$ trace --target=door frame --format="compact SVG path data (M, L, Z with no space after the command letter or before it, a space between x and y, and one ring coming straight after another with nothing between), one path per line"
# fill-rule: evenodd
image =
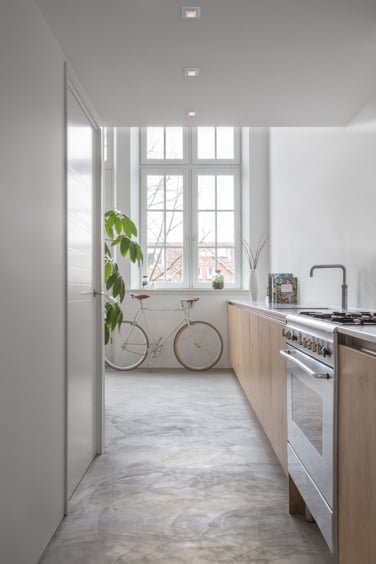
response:
M65 279L65 304L64 321L65 325L64 386L64 514L67 515L69 506L68 491L68 265L68 247L67 243L68 229L68 162L67 139L68 117L68 92L72 94L92 126L95 133L93 145L95 156L93 196L93 226L94 230L93 245L93 265L95 300L95 356L94 360L95 366L96 398L96 430L96 455L102 454L104 446L104 354L103 297L101 293L104 286L103 263L103 245L104 239L103 232L104 228L103 221L103 191L102 164L103 160L102 147L102 129L97 115L69 64L65 61L64 66L64 178L65 191L64 198L65 231L64 235L65 245L64 251Z

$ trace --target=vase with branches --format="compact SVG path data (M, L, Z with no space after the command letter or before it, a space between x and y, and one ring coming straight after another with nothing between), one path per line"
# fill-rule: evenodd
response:
M241 243L243 251L247 259L248 264L250 269L249 282L249 288L251 299L253 302L257 301L258 291L258 279L257 268L262 252L266 245L269 237L264 234L260 236L255 249L251 247L250 243L243 238L241 239Z

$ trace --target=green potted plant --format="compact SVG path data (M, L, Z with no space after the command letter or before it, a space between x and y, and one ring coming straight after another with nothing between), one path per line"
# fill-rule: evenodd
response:
M104 332L105 340L105 344L108 344L112 333L116 327L120 328L123 318L123 312L120 305L124 299L126 290L124 280L119 271L118 265L110 250L117 245L122 258L128 256L131 262L140 264L143 260L143 255L140 246L134 238L137 237L137 229L135 224L128 216L117 210L110 210L105 213L104 220L104 225L106 236L104 250L104 280L106 288Z

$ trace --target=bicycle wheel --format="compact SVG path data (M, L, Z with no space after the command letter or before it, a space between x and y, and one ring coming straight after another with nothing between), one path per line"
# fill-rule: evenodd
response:
M177 333L174 340L174 352L177 359L183 366L191 370L198 371L207 370L214 366L219 360L223 351L223 341L222 337L216 328L209 323L202 321L195 321L182 327Z
M120 328L119 332L113 333L112 344L106 348L106 354L105 359L108 365L118 370L130 370L139 366L147 357L149 346L149 340L143 328L138 325L128 321L123 321Z

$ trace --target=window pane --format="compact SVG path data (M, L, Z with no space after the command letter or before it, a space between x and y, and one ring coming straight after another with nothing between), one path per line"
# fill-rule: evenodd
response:
M217 155L216 155L218 159L234 159L234 127L217 127Z
M217 175L217 209L225 209L230 210L234 209L234 177L231 175Z
M166 244L175 243L183 243L183 212L176 211L172 212L166 212Z
M207 244L215 244L215 212L198 212L198 244L201 245L204 243Z
M147 253L148 261L148 278L150 282L176 283L182 283L183 279L183 255L181 246L174 248L165 249L159 248L149 248Z
M164 159L164 140L163 127L147 127L147 159Z
M199 175L198 178L198 209L202 210L215 209L215 175Z
M166 127L166 159L183 159L183 127Z
M218 212L217 217L218 226L221 226L218 230L218 245L230 244L234 243L234 212Z
M163 244L164 240L164 216L163 212L152 212L147 212L147 241L148 245L153 244Z
M147 178L147 209L164 209L164 176L148 175Z
M175 175L173 176L166 176L166 209L174 210L176 209L183 210L183 176L179 175Z
M153 247L155 248L148 248L147 251L148 271L147 272L149 282L154 282L158 280L162 276L164 276L164 259L165 257L163 248Z
M197 131L197 150L199 159L215 159L215 127L199 127Z
M182 283L183 279L183 252L181 247L179 248L170 248L166 249L166 264L165 281L171 283Z
M218 248L217 253L217 262L218 268L220 268L224 277L225 284L228 283L234 283L235 266L234 255L235 255L233 247L229 247L225 248Z
M207 283L211 282L216 267L215 260L215 248L200 248L198 251L198 255L199 265L198 263L199 271L199 278L201 283Z

